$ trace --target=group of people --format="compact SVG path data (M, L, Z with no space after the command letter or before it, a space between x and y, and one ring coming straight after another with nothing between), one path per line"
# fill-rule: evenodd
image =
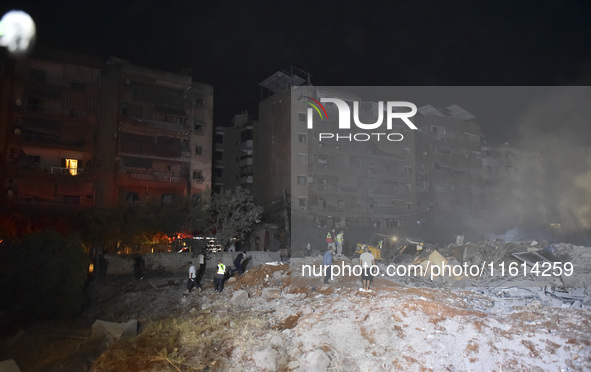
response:
M326 240L328 248L323 257L323 264L325 272L324 284L329 284L332 273L331 268L333 260L333 256L336 247L336 254L340 257L342 254L342 248L344 239L344 235L342 230L337 234L335 236L335 230L333 229L327 233ZM376 265L375 256L369 251L369 247L364 244L363 247L364 252L359 256L359 263L362 268L361 274L362 286L360 289L361 292L372 292L370 285L373 280L373 276L371 271L371 267Z
M328 232L326 237L326 241L328 245L328 249L333 249L333 253L334 252L336 248L336 253L340 258L342 255L343 246L344 238L344 234L342 230L337 234L334 228L332 230Z
M200 292L203 289L200 283L204 273L205 269L205 256L203 253L199 253L197 257L198 262L199 266L199 272L194 264L189 260L189 276L187 284L187 287L189 294L193 288L198 287Z
M224 288L224 282L227 276L231 276L236 273L241 276L244 272L244 264L247 258L245 251L241 251L236 257L233 262L234 266L234 269L228 270L225 264L219 259L216 266L214 274L214 287L215 293L222 293ZM198 275L195 266L189 261L189 275L187 287L189 294L193 288L198 287L200 292L203 289L200 283L205 269L205 258L201 253L199 256L200 262L200 270Z

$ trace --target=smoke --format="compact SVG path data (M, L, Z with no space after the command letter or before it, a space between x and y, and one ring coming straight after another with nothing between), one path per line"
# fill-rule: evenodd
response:
M591 227L591 87L555 87L553 88L539 88L549 92L530 103L526 109L519 126L522 139L518 145L521 150L541 153L546 174L542 185L530 185L532 189L539 188L543 193L543 201L547 208L547 222L559 222L568 230L577 230Z

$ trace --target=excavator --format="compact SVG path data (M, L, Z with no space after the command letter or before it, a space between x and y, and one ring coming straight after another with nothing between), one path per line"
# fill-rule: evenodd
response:
M383 261L383 249L390 249L386 246L394 247L398 241L398 237L395 235L386 235L378 233L373 233L369 243L357 243L355 253L359 255L364 252L364 246L368 247L370 253L374 255L376 261Z

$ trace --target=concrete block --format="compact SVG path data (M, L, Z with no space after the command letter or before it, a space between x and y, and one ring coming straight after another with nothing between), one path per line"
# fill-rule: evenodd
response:
M96 320L93 325L92 328L93 335L100 334L108 335L114 339L118 339L124 337L134 337L137 335L138 327L138 320L130 320L124 323L117 323L104 321L100 320Z
M229 303L233 306L243 306L248 302L249 296L248 292L244 290L237 290L239 291L235 291Z
M327 354L323 350L317 349L305 355L303 359L303 363L300 363L305 371L312 372L326 372L330 363L330 359Z
M268 300L271 299L275 299L279 297L281 293L281 290L277 288L264 288L261 295L264 299Z

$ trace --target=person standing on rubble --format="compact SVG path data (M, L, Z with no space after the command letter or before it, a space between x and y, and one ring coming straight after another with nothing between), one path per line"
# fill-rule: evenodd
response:
M198 254L197 258L199 265L199 271L197 277L198 275L199 279L200 281L203 277L205 270L205 255L203 251L203 250Z
M324 284L328 284L331 282L329 281L331 274L331 268L333 260L333 254L334 248L329 246L328 250L325 253L323 259L323 267L325 271L325 272Z
M214 276L214 281L215 293L223 293L225 275L226 273L226 266L223 264L221 258L218 262Z
M194 287L198 287L201 292L202 288L199 282L198 283L197 273L195 265L190 261L189 264L189 276L187 286L187 287L188 292L189 294Z
M371 273L371 267L375 265L375 258L373 254L369 250L368 246L364 244L363 249L364 247L364 253L361 254L359 258L362 269L362 288L360 288L360 292L372 292L370 288L370 284L373 280L373 276Z
M233 262L235 269L231 271L230 275L234 275L232 274L237 271L239 276L243 274L244 270L243 269L243 265L246 259L246 251L243 251L238 254Z
M336 236L336 250L338 257L341 257L342 253L343 244L344 238L344 234L342 229Z
M332 248L334 252L335 247L334 234L334 228L333 230L328 232L326 238L326 242L328 245L328 249L330 249Z

